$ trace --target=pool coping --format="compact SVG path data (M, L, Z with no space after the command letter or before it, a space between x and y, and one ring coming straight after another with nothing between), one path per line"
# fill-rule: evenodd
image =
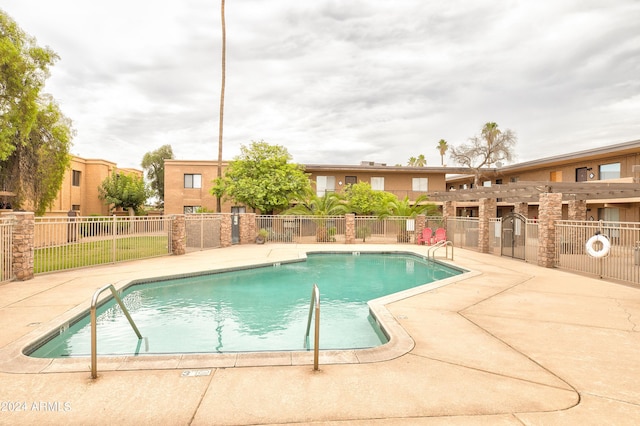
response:
M314 364L313 351L263 351L259 352L170 354L146 355L98 356L97 366L99 371L112 371L231 368L263 366L297 366ZM374 299L368 302L370 312L390 339L387 343L373 348L340 350L319 350L319 364L356 364L388 361L406 354L414 348L415 342L388 309L386 305L479 275L479 272L463 268L446 260L436 259L439 263L464 272L455 276ZM0 371L8 373L42 373L87 372L91 370L91 357L50 358L35 358L24 354L60 329L87 313L90 305L86 302L82 302L54 319L42 324L35 330L24 335L0 350ZM241 266L214 268L169 276L161 275L165 279L170 279L236 270L273 266L278 264L304 261L309 253L344 253L350 250L315 249L300 250L297 255L277 261L254 263ZM414 250L401 250L359 249L358 253L374 253L407 254L427 259L426 255ZM151 276L143 279L118 280L114 285L118 293L128 287L160 278ZM107 293L100 299L101 303L111 296Z

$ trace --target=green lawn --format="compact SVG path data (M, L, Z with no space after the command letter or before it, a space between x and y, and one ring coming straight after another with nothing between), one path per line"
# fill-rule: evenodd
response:
M63 246L49 247L36 249L34 255L34 274L96 265L121 261L138 259L168 254L168 236L146 236L144 237L125 237L116 239L115 260L114 259L113 246L114 242L112 239L98 240L68 244Z

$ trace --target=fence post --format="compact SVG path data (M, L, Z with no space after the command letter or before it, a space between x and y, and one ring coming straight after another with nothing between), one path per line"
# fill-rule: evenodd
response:
M539 196L539 218L538 265L544 267L551 268L555 266L556 250L556 221L562 219L562 193L541 193Z
M6 216L14 217L15 223L13 228L12 255L12 267L16 279L22 281L30 280L34 278L34 246L35 224L35 214L32 212L14 212Z
M173 215L171 222L171 249L173 255L184 255L186 252L186 221L184 215Z
M489 219L496 216L496 200L494 199L481 198L479 202L478 243L478 250L482 253L489 253L489 236L490 232Z
M232 244L232 219L231 214L226 214L221 214L220 242L220 247L230 247Z
M245 244L254 243L257 235L256 226L256 213L241 213L240 216L240 244Z
M345 214L345 244L354 244L356 239L355 222L355 214L351 213L347 213L349 214Z

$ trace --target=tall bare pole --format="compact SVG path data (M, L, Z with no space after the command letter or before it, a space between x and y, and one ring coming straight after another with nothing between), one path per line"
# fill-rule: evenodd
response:
M217 176L219 179L222 175L222 164L223 142L223 127L224 105L225 90L226 70L226 34L225 11L225 0L221 0L221 17L222 39L222 58L221 63L222 63L221 86L220 103L219 118L219 130L218 153ZM217 195L217 207L216 212L221 213L221 197Z

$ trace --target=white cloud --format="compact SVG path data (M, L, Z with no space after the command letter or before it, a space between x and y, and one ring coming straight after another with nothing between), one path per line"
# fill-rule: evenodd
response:
M240 145L263 139L286 147L298 162L357 164L362 160L404 164L410 156L425 154L430 165L441 164L436 144L442 137L455 145L478 133L484 122L493 121L518 133L518 160L523 160L639 139L640 43L640 3L633 0L540 2L487 1L350 1L322 0L311 2L237 0L226 3L227 39L227 83L225 104L224 149L226 159L238 154ZM138 167L144 153L170 143L178 159L217 158L221 31L219 3L191 0L181 2L129 0L79 2L71 0L5 0L3 8L28 33L61 54L47 86L78 131L72 152L82 156L112 160L124 167Z

